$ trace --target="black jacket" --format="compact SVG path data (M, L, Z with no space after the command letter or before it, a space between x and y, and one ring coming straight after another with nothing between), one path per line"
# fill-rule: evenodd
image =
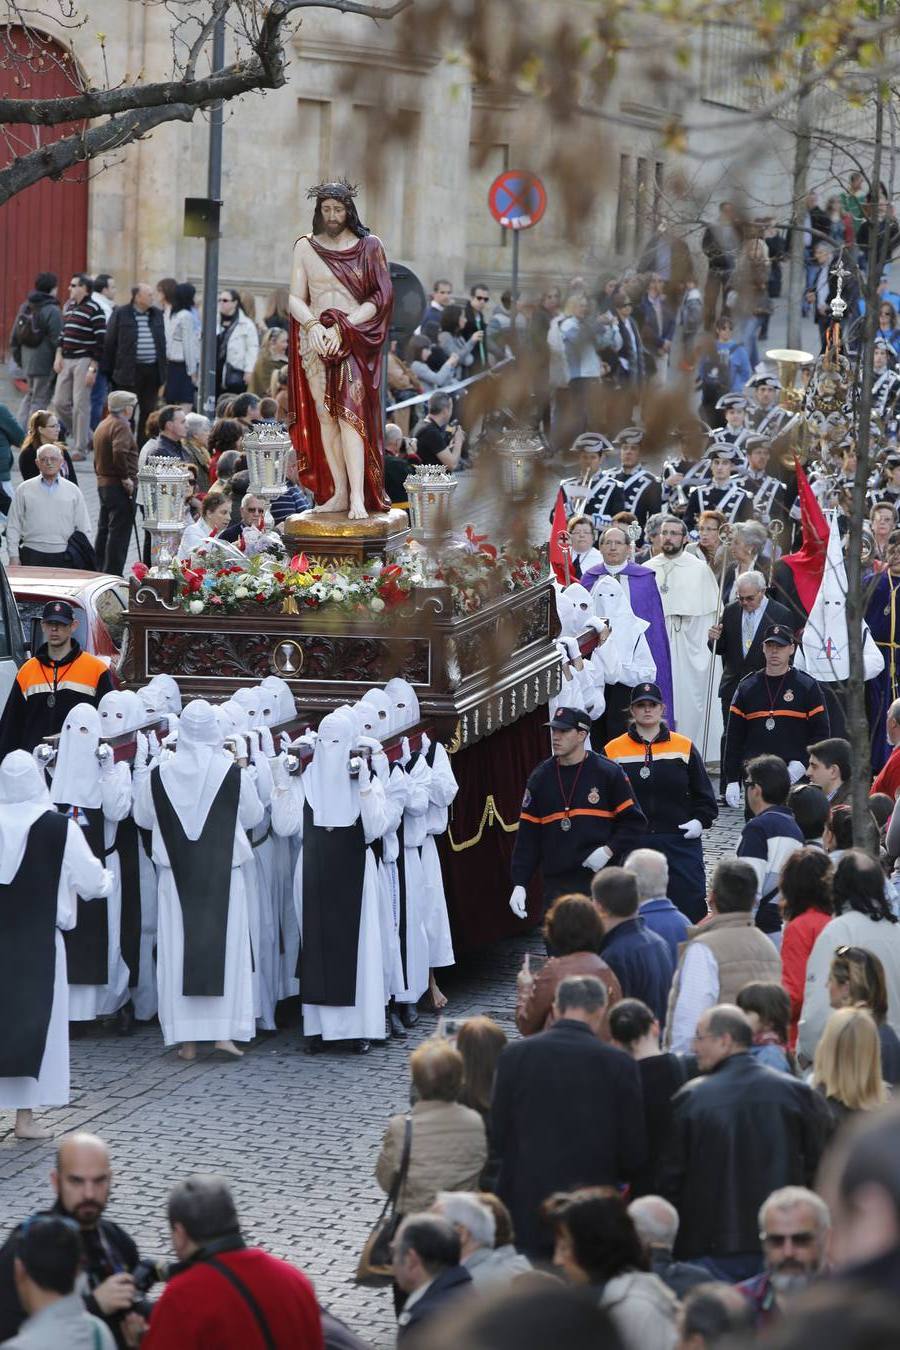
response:
M773 1190L787 1185L812 1186L827 1132L827 1111L820 1095L800 1080L760 1065L747 1051L724 1060L713 1071L686 1084L674 1097L672 1132L660 1166L660 1193L679 1209L680 1226L674 1254L680 1259L759 1253L758 1209Z
M472 1291L472 1280L468 1271L462 1264L444 1270L435 1278L421 1299L417 1301L407 1313L401 1312L398 1322L397 1338L398 1343L419 1330L424 1323L443 1311L448 1301L454 1300L461 1294Z
M675 968L671 950L667 942L649 927L644 919L638 916L619 923L604 937L600 947L600 954L617 976L624 997L640 999L650 1007L662 1026L665 1022L667 1003Z
M52 373L54 359L62 328L62 310L58 299L44 292L32 291L19 311L28 310L34 315L35 325L42 333L42 341L35 347L24 346L18 341L14 323L10 339L10 350L14 359L22 368L26 376L36 377L47 376Z
M110 380L112 388L136 392L137 358L137 325L133 305L129 302L114 309L108 321L101 368ZM161 385L166 378L166 344L164 322L162 311L152 305L148 311L149 322L157 353L156 374L157 383Z
M110 1275L122 1271L132 1272L139 1261L138 1248L132 1239L120 1226L108 1219L100 1218L97 1230L87 1233L82 1229L83 1265L91 1290ZM14 1283L13 1268L19 1225L12 1230L0 1250L0 1341L4 1342L16 1335L27 1315L19 1302ZM114 1335L118 1346L125 1346L117 1328L118 1316L106 1320L90 1292L83 1297L87 1311L105 1321ZM65 1217L65 1212L58 1200L52 1208L40 1213Z
M552 1248L552 1233L540 1220L539 1207L552 1193L590 1185L616 1185L634 1178L646 1160L643 1110L637 1065L628 1055L601 1042L585 1023L563 1017L547 1030L507 1045L499 1057L492 1110L492 1143L501 1160L497 1192L511 1210L518 1246L529 1254L547 1256Z
M724 608L722 616L722 634L715 644L715 652L723 658L723 672L719 687L719 697L730 702L739 682L746 676L764 667L765 661L762 649L764 634L773 624L784 625L793 631L797 624L791 611L774 600L769 599L748 652L744 656L742 641L742 608L738 601L729 602Z

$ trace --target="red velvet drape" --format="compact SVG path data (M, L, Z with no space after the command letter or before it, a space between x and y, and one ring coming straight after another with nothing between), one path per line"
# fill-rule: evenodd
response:
M450 812L449 830L437 840L456 950L466 950L525 930L528 924L515 917L507 906L512 887L509 875L509 865L516 834L503 828L498 817L508 826L517 824L526 781L533 768L550 753L547 727L548 713L545 705L450 758L460 788ZM528 913L535 921L541 909L541 885L537 877L529 888ZM493 797L494 811L484 816L489 797ZM481 830L480 841L471 842Z

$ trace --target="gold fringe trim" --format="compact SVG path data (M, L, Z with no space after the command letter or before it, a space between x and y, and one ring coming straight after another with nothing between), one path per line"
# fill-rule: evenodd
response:
M483 811L477 832L468 840L458 843L453 840L452 830L448 829L448 836L451 848L455 852L464 851L476 845L481 841L485 828L493 827L497 823L506 833L512 833L518 830L518 820L511 824L505 822L497 809L493 794L488 794L486 798Z

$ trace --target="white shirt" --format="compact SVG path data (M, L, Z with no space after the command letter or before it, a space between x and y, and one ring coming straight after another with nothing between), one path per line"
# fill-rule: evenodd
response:
M693 1049L693 1041L700 1016L718 1003L720 987L718 963L713 953L705 943L693 942L687 947L681 967L679 991L669 1024L666 1029L666 1048L676 1053L690 1053Z

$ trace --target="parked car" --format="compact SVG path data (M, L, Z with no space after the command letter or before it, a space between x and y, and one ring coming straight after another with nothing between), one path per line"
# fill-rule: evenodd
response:
M124 654L127 635L126 616L128 601L128 586L121 576L77 570L32 567L10 564L7 573L25 635L25 644L33 654L44 641L40 626L41 613L47 601L63 599L71 604L76 616L75 638L83 649L106 660L113 672L117 671Z
M5 569L0 562L0 707L4 706L18 670L27 658L26 639L23 627Z

